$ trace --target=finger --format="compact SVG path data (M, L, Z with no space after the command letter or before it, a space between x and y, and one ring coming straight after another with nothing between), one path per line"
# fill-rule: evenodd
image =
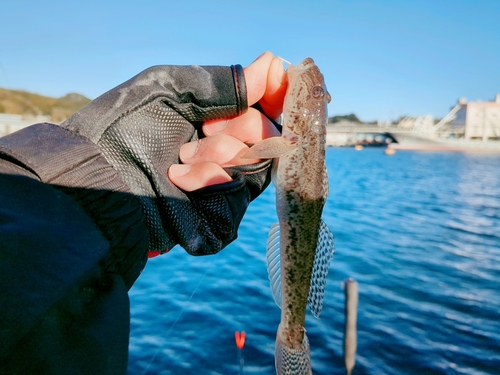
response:
M283 103L288 85L287 75L284 69L282 61L279 57L274 57L270 65L266 85L266 89L262 97L259 102L267 115L274 119L277 119L283 111Z
M176 186L185 191L193 191L205 187L232 181L232 178L220 166L215 163L208 162L204 163L190 165L182 164L177 164L171 165L168 171L168 177Z
M261 99L266 90L268 72L274 55L270 52L265 52L257 58L257 59L244 69L245 78L247 90L247 97L248 105L251 106Z
M235 118L209 121L205 122L202 129L205 135L209 136L222 133L232 136L247 144L253 144L270 137L281 135L272 122L264 115L259 111L253 108L249 108L247 112L242 115Z
M212 136L204 138L198 141L190 142L183 145L180 150L179 156L183 164L194 164L208 162L212 162L224 167L229 167L257 163L260 159L241 159L240 157L248 151L249 147L236 138L226 134L217 134Z

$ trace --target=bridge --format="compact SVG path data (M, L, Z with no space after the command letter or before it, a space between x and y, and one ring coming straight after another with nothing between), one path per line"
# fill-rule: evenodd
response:
M381 127L381 126L365 124L355 125L342 125L328 124L327 129L327 133L331 134L340 133L355 134L359 133L364 134L384 134L388 133L399 134L414 134L415 130L399 128L395 126L385 127L387 126Z
M334 124L328 124L327 129L328 133L335 137L335 134L412 134L423 135L438 134L443 131L441 128L456 117L457 112L461 109L462 105L459 103L445 116L441 120L435 123L432 115L413 117L406 117L396 126L381 126L364 123L360 124L346 121L342 121ZM463 129L457 129L453 132L463 132Z

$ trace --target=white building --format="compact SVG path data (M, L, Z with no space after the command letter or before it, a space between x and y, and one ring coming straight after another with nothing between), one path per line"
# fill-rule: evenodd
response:
M24 117L21 115L0 113L0 137L4 136L36 123L45 122L50 121L50 116L36 116Z
M466 140L475 139L482 139L483 141L494 140L500 140L500 94L498 94L493 102L471 102L467 103L464 98L459 100L460 109L457 111L455 119L450 122L450 127L455 128L464 127L464 136Z

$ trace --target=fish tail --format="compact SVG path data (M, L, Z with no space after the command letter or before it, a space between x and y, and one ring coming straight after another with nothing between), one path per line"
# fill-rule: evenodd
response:
M302 344L297 348L290 348L280 336L280 329L279 328L276 341L275 358L276 375L312 375L309 341L305 333Z

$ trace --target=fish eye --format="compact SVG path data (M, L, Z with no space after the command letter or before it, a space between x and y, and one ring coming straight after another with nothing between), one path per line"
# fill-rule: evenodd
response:
M314 98L318 98L323 97L324 93L324 90L319 86L315 86L312 90L312 94Z

